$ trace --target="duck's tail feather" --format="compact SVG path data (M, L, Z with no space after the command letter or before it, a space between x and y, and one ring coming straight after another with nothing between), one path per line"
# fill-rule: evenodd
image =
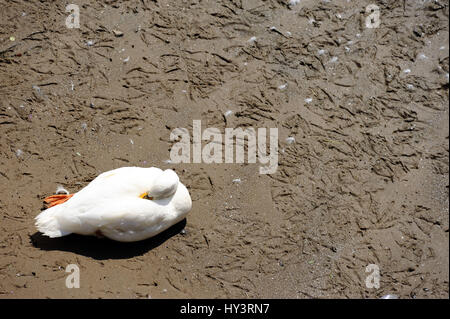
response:
M71 233L62 229L60 222L58 220L58 216L63 208L64 210L64 205L60 205L51 207L41 212L35 219L36 220L35 224L39 231L45 235L51 237L51 238L60 237L67 235Z

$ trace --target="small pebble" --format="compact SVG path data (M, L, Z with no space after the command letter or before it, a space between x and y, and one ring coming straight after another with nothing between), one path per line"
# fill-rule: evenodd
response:
M39 94L41 94L41 90L40 87L39 87L35 85L33 85L32 88Z
M334 56L330 59L329 63L330 61L330 63L334 63L338 61L338 57Z
M291 144L295 142L295 138L290 136L291 137L288 137L286 138L286 142L289 144Z
M55 193L56 194L69 194L69 193L62 185L58 185L56 190Z
M418 55L418 59L424 60L429 58L424 54L422 53Z
M232 113L233 115L233 111L229 110L227 110L224 114L225 117L227 117L231 115Z
M123 36L124 33L122 31L118 30L114 30L112 31L113 33L116 37L120 37Z

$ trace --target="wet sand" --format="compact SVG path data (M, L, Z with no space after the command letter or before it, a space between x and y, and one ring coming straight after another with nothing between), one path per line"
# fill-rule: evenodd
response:
M64 24L68 13L63 2L15 1L0 0L0 251L0 298L377 298L389 293L404 298L448 298L449 271L448 157L449 49L449 1L304 1L292 7L282 0L216 1L80 1L80 29L67 29ZM101 172L124 166L174 168L191 193L193 208L186 220L153 239L130 244L74 235L52 240L37 233L33 218L42 210L42 198L54 193L58 184L75 193ZM187 128L191 133L193 120L202 120L202 128L279 128L279 165L276 174L259 175L259 164L172 164L167 162L173 142L168 138L174 128ZM366 6L373 2L380 7L380 27L365 28ZM67 289L65 268L72 263L80 267L80 289ZM366 288L366 268L368 264L380 266L380 288Z

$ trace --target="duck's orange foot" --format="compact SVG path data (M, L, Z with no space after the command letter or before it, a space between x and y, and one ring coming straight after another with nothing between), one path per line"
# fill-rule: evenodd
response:
M70 199L74 194L56 194L58 195L53 195L45 198L44 201L47 206L47 208L49 208L63 203Z

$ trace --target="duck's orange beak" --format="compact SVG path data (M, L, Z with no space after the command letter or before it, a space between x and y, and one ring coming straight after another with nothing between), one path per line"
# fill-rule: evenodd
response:
M142 193L141 195L138 196L142 199L146 199L153 200L153 197L149 196L148 192L144 192L146 193Z
M53 195L45 198L44 201L47 205L47 208L49 208L63 203L69 200L74 194L56 194L58 195Z

